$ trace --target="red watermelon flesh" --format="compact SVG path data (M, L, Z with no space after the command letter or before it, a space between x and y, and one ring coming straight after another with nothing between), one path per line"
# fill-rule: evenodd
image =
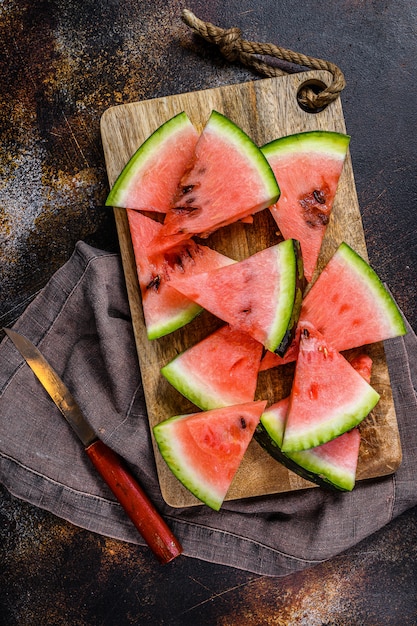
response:
M247 334L225 325L212 333L201 341L186 350L162 368L161 372L170 383L182 394L201 409L206 410L245 403L254 400L257 383L259 365L263 350L262 345Z
M276 459L290 469L304 478L323 487L331 486L344 491L351 491L355 484L360 442L360 434L357 427L322 445L304 451L282 453L281 448L290 398L286 397L268 408L261 417L262 430L255 433L255 437L262 446Z
M185 113L181 112L163 124L143 143L129 160L116 180L106 201L106 206L112 206L164 213L168 211L180 180L193 155L198 140L199 134Z
M155 250L159 251L167 249L195 235L205 237L222 226L244 219L256 212L266 208L279 197L279 188L270 166L261 151L247 135L229 119L213 110L196 146L194 156L179 185L175 199L166 217L163 229L154 242Z
M154 426L153 433L162 456L170 469L183 485L201 501L214 510L219 510L250 442L261 415L266 405L265 401L257 401L234 406L215 409L210 411L172 417Z
M362 377L366 382L371 383L372 365L373 365L371 357L367 354L361 353L361 354L348 357L348 360L351 365Z
M393 299L380 280L375 272L355 251L343 242L332 257L303 301L300 317L300 324L308 320L339 352L405 334L406 330L401 314Z
M265 145L262 150L270 164L280 186L281 194L277 202L269 208L284 238L293 238L300 241L304 264L304 270L307 281L311 280L316 266L323 238L329 221L338 184L344 163L350 139L347 135L335 132L323 131L311 131L280 138Z
M291 397L287 397L270 406L261 417L262 429L257 428L255 436L261 445L273 456L289 468L303 477L322 486L333 486L340 490L351 491L355 485L360 443L360 433L357 427L319 446L306 450L283 454L281 450L285 427L285 423ZM372 359L367 355L362 353L352 357L349 361L352 367L369 383L371 379Z
M289 339L288 330L296 326L298 314L294 313L301 304L300 289L298 283L298 248L292 240L287 240L276 245L261 251L241 261L229 266L187 278L176 277L171 279L171 285L181 293L233 327L248 334L269 349L273 351L280 347L283 341Z
M295 452L318 446L357 426L369 413L379 401L379 395L338 351L334 349L312 325L304 322L300 326L300 342L282 446L282 452Z
M351 491L355 485L357 468L361 438L358 428L353 429L322 445L311 449L292 453L288 453L291 459L307 471L316 473L319 479L343 491Z
M339 351L345 351L406 334L405 325L397 305L372 268L346 243L342 242L307 294L302 303L299 324L306 322L310 323L319 330L330 344ZM299 331L283 359L267 352L261 363L260 370L265 370L297 359L297 348Z
M297 357L298 351L298 336L297 332L293 341L288 348L283 357L275 353L270 351L266 351L265 354L261 360L259 371L265 371L274 367L287 364L295 361Z
M127 214L137 268L139 282L142 298L142 304L148 339L156 339L174 331L191 321L195 316L201 312L201 307L171 287L170 282L176 275L191 276L201 272L234 263L231 259L205 246L199 245L192 241L168 253L150 257L152 248L150 243L162 227L162 225L137 211L128 209Z

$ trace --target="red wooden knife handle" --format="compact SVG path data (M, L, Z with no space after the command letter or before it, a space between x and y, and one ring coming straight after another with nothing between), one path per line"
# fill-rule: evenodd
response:
M174 535L141 488L132 476L119 456L105 444L100 439L87 446L86 451L93 464L112 491L144 539L161 563L167 563L182 553L182 547Z

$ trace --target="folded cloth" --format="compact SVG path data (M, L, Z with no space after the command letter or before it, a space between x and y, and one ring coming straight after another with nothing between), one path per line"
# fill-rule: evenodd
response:
M204 506L173 509L164 502L159 489L120 256L97 250L79 241L70 260L56 273L13 327L34 342L65 381L101 439L125 458L139 481L182 543L185 555L266 575L283 576L324 561L347 549L381 528L396 516L417 503L417 400L413 384L417 379L417 340L411 328L405 337L390 340L385 344L403 450L403 461L395 475L361 482L349 493L333 493L317 488L284 494L226 502L218 513ZM10 341L6 337L0 345L0 481L12 494L83 528L124 541L141 544L142 539L93 467L79 442Z

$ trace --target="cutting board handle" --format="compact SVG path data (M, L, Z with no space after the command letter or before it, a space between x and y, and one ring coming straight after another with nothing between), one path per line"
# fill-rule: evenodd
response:
M217 26L209 22L205 22L198 18L189 9L184 9L182 13L182 19L192 30L213 45L217 45L225 58L232 62L240 61L244 65L254 69L259 73L269 77L280 76L286 72L283 65L276 66L259 57L273 57L293 65L298 65L301 72L303 67L319 70L327 70L332 76L332 81L330 85L322 84L320 89L314 89L312 83L305 83L298 93L298 100L304 110L312 112L320 111L339 97L340 93L345 87L346 83L344 75L337 65L324 59L316 58L269 43L249 41L242 38L240 29L235 27L226 29Z

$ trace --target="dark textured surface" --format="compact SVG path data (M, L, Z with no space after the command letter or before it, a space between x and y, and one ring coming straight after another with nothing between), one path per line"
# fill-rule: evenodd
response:
M52 273L69 257L78 239L107 250L118 249L113 216L103 205L108 189L99 131L99 118L109 106L186 91L223 85L256 78L249 70L226 63L214 48L193 37L179 18L184 2L114 0L101 2L4 0L0 7L1 86L0 197L0 325L11 324ZM412 509L375 536L329 563L279 581L182 557L162 569L146 549L123 544L88 533L15 499L2 489L0 504L0 624L15 625L234 624L354 625L417 624L417 511ZM352 135L351 151L370 260L382 279L386 281L413 326L417 329L417 259L416 166L417 87L414 78L417 53L417 9L414 0L352 0L257 2L231 0L219 2L188 2L188 6L198 16L224 27L239 25L246 39L271 42L338 63L348 79L342 98L348 132Z

